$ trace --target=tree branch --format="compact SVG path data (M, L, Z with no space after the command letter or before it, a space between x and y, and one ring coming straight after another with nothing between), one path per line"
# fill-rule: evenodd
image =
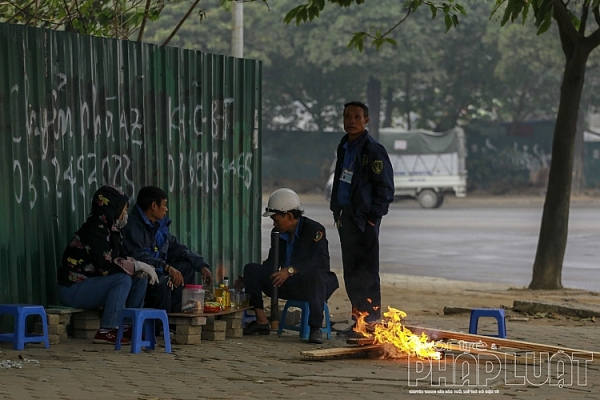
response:
M138 35L137 41L141 43L143 36L144 32L146 23L148 18L149 9L151 4L151 0L147 0L144 12L144 16L142 21Z
M24 13L24 11L28 9L36 0L33 0L27 4L22 8L24 9L19 9L20 11ZM9 18L6 22L6 23L10 23L13 19L15 19L18 13L15 13L14 15ZM18 8L16 5L9 1L7 2L13 6L13 7Z
M595 21L596 21L599 27L587 37L583 39L584 44L590 52L597 47L600 46L600 16L599 5L592 8Z
M68 18L69 24L69 25L72 29L73 25L73 22L71 16L71 11L65 0L63 0L64 5L66 12L65 18ZM64 19L63 20L64 22Z
M569 40L574 43L581 39L581 35L577 31L574 26L572 22L569 14L564 3L560 0L553 0L553 15L555 19L559 25L560 31L564 33Z
M84 30L87 34L88 32L88 30L86 22L83 18L82 14L79 8L79 4L78 4L77 0L74 0L75 7L77 11L78 15L78 17L80 20L84 28Z
M57 23L51 20L49 20L39 17L32 13L27 11L27 6L26 8L22 8L20 7L16 4L9 0L6 2L21 12L25 16L29 17L28 21L30 21L34 19L41 22L52 25L57 25ZM28 23L27 21L26 26Z
M409 8L405 17L403 18L396 24L383 34L381 37L384 37L394 30L410 16L412 12L412 9Z
M583 36L585 35L585 31L588 17L589 13L589 6L590 0L586 0L583 5L582 7L582 11L580 21L579 34Z
M162 43L163 46L167 45L174 36L178 31L187 19L194 9L199 2L201 0L195 0L195 1L186 14L179 22L167 39Z

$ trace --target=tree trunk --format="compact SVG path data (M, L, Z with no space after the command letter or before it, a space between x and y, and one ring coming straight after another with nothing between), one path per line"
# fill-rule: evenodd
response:
M405 75L405 93L404 106L404 110L406 121L407 130L412 130L411 115L411 106L410 95L411 97L410 89L411 75L408 71Z
M371 76L370 75L367 87L367 99L369 110L369 134L376 139L378 138L380 120L381 100L381 81Z
M394 106L393 105L393 88L389 85L386 92L385 101L386 102L385 117L383 127L392 127L392 118Z
M572 194L579 195L583 194L584 184L585 186L584 165L583 135L585 128L585 116L583 112L579 112L574 148L573 182L572 183Z
M571 189L575 142L578 115L585 73L585 67L589 51L578 44L572 44L571 52L567 56L560 94L560 98L553 139L552 152L547 192L544 205L537 251L534 263L532 280L529 289L558 289L562 288L561 274L567 240Z

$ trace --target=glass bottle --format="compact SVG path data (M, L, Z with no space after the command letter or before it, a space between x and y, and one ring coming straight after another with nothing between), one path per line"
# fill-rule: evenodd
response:
M224 276L223 281L223 300L224 308L225 310L229 310L231 305L231 301L229 289L229 278Z

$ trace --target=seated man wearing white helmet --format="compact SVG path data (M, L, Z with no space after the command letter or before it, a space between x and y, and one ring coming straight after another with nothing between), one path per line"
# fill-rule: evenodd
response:
M274 272L274 258L273 249L270 249L268 257L262 264L250 263L245 266L243 281L236 281L236 287L240 289L245 283L246 293L250 294L250 304L255 310L257 320L244 327L244 335L269 335L270 326L263 308L262 292L271 297L274 286L278 288L278 297L285 299L290 299L309 302L309 320L310 330L309 343L322 343L321 331L324 303L339 286L336 274L330 271L330 260L325 229L321 224L304 216L298 196L292 189L282 188L272 193L263 217L270 217L273 221L273 231L280 232L278 272Z

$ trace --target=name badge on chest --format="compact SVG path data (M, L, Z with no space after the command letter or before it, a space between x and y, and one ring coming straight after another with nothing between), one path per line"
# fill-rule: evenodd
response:
M341 175L340 177L340 181L346 183L351 184L353 175L353 171L349 169L342 169Z

